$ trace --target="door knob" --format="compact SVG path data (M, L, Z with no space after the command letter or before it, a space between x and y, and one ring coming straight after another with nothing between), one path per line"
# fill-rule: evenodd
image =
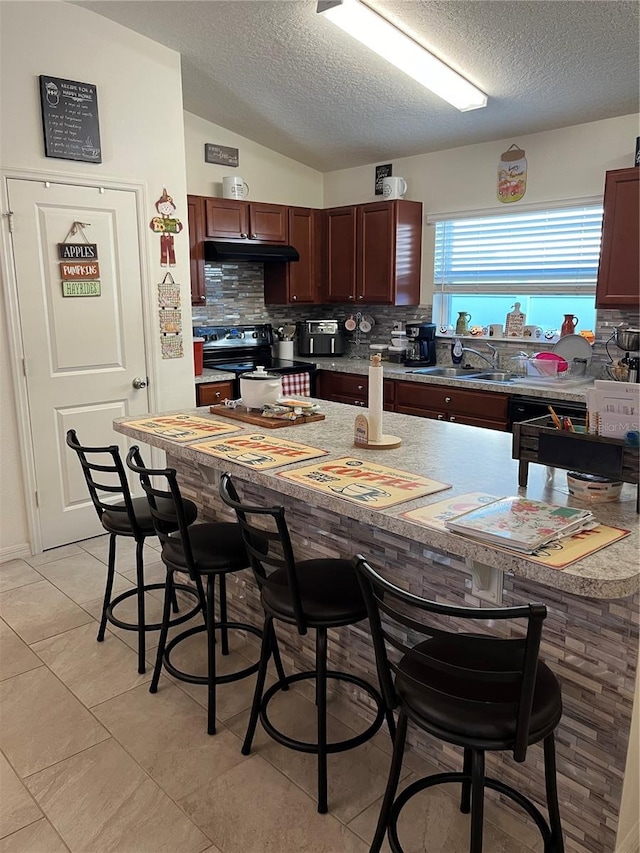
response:
M147 387L147 380L140 377L135 377L132 381L132 387L135 389L143 389Z

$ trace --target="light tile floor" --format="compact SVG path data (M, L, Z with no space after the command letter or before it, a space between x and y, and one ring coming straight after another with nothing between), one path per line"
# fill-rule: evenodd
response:
M359 748L329 758L329 815L318 815L315 805L315 758L277 745L259 727L250 757L239 752L252 696L253 678L218 687L218 734L206 735L206 687L174 681L163 673L157 695L148 693L151 666L144 675L137 674L136 635L110 626L104 644L95 641L107 560L107 537L100 537L0 566L0 853L111 853L366 853L374 831L390 759L389 738L383 731ZM455 791L447 786L411 800L401 819L400 836L407 853L467 853L469 820L458 811ZM534 827L520 823L496 803L487 802L485 853L530 853L541 849ZM305 738L313 728L314 706L300 691L279 695L272 704L274 722L291 735ZM118 541L117 591L132 587L134 551L127 539ZM205 660L201 634L185 644L174 662L200 672ZM333 699L330 734L334 739L359 726L351 712ZM406 754L402 785L435 770L411 753ZM145 548L147 581L162 581L165 573L155 546ZM254 655L239 639L223 666L230 667ZM149 619L159 618L161 593L152 592L147 598ZM148 660L153 661L157 633L148 636ZM122 604L121 617L133 612L133 601Z

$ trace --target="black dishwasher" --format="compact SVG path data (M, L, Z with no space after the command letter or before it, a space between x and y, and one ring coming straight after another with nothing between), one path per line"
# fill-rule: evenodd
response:
M586 413L586 404L561 400L539 398L520 395L510 396L508 409L509 423L509 431L513 432L513 424L519 422L543 416L549 414L549 405L553 408L557 415L580 418L584 418Z

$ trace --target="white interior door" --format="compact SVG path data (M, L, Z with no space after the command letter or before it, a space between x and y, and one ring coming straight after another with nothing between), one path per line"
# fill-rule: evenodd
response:
M135 192L25 180L9 179L8 192L13 218L12 237L24 354L42 546L43 550L92 536L102 531L88 493L78 459L65 443L67 429L76 429L80 443L95 446L117 445L125 452L127 440L112 429L113 418L149 412L147 390L134 388L133 379L146 379L138 221ZM75 221L83 223L87 241L97 245L101 294L92 296L63 296L58 249ZM68 240L74 243L85 242L80 231Z

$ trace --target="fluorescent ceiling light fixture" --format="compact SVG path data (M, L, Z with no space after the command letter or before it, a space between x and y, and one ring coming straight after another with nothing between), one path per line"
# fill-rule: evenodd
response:
M319 0L316 10L343 30L434 93L462 111L466 111L486 107L488 96L377 13L357 0Z

